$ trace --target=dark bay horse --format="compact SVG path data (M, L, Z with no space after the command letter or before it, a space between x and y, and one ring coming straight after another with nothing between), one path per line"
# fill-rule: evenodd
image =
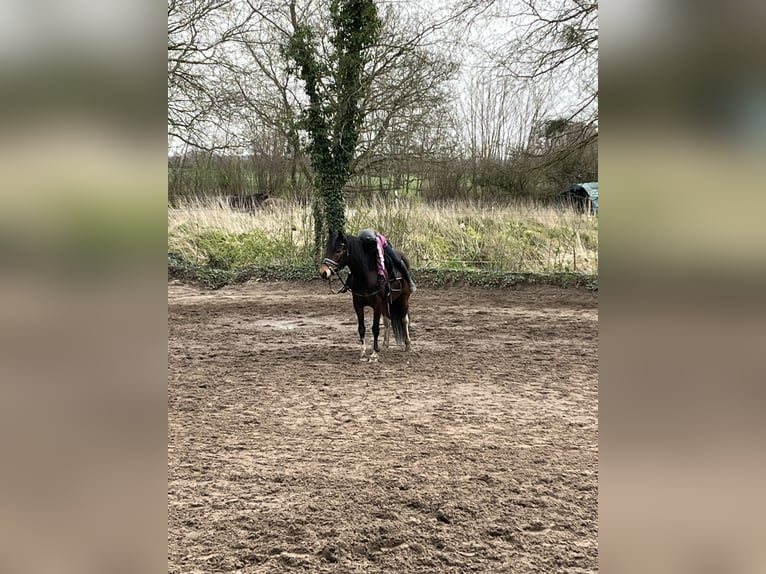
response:
M375 250L365 251L360 239L356 236L335 232L330 235L324 260L319 270L322 277L327 280L346 266L350 269L348 288L352 293L354 307L358 321L358 330L361 346L361 361L366 359L364 308L371 307L373 311L372 331L373 335L373 351L369 359L372 363L378 360L379 347L380 317L384 316L384 347L389 348L389 321L397 343L404 343L406 352L410 350L409 319L408 312L410 289L407 282L389 272L389 279L386 284L379 285L377 281L377 267ZM396 251L409 270L409 261L403 253Z

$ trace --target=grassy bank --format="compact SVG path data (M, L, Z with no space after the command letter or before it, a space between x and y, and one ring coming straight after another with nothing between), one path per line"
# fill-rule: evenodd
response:
M408 254L420 280L434 284L461 283L508 285L536 277L548 282L562 281L593 284L598 273L598 219L570 211L523 202L510 205L483 205L472 203L425 203L409 200L392 200L385 202L360 202L348 208L348 231L355 232L364 227L372 227L384 233L396 247ZM313 261L313 224L310 207L291 204L272 211L264 210L251 214L232 211L223 200L188 201L168 211L168 233L169 271L177 276L205 275L205 284L216 285L260 276L278 278L309 278L317 272Z

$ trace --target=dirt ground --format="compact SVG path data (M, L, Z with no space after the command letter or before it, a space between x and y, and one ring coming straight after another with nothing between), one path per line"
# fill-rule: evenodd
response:
M412 353L394 347L382 350L379 363L360 362L355 319L350 294L333 294L322 281L303 283L252 283L216 291L173 283L168 285L168 572L365 572L421 573L426 572L596 572L598 568L597 527L598 462L597 295L586 291L540 286L501 289L421 287L411 300Z

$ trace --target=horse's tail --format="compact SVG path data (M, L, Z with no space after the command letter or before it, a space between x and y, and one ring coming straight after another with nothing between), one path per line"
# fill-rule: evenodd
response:
M395 339L398 344L404 344L406 341L404 319L406 315L406 310L400 298L390 302L390 317L392 329Z

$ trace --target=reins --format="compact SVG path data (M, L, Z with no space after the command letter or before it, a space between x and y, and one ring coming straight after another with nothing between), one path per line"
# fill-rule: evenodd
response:
M324 258L323 264L327 265L333 275L337 276L342 285L341 289L336 292L336 294L345 291L349 292L353 295L356 295L362 297L371 297L376 295L383 291L383 286L374 291L369 293L356 292L349 287L340 274L340 265L332 259ZM395 280L388 280L387 283L391 283Z
M337 276L342 285L342 287L334 293L338 294L345 290L346 291L351 291L353 295L353 293L347 285L340 273L339 274L340 266L338 263L328 257L323 260L323 264L327 265L333 275Z

